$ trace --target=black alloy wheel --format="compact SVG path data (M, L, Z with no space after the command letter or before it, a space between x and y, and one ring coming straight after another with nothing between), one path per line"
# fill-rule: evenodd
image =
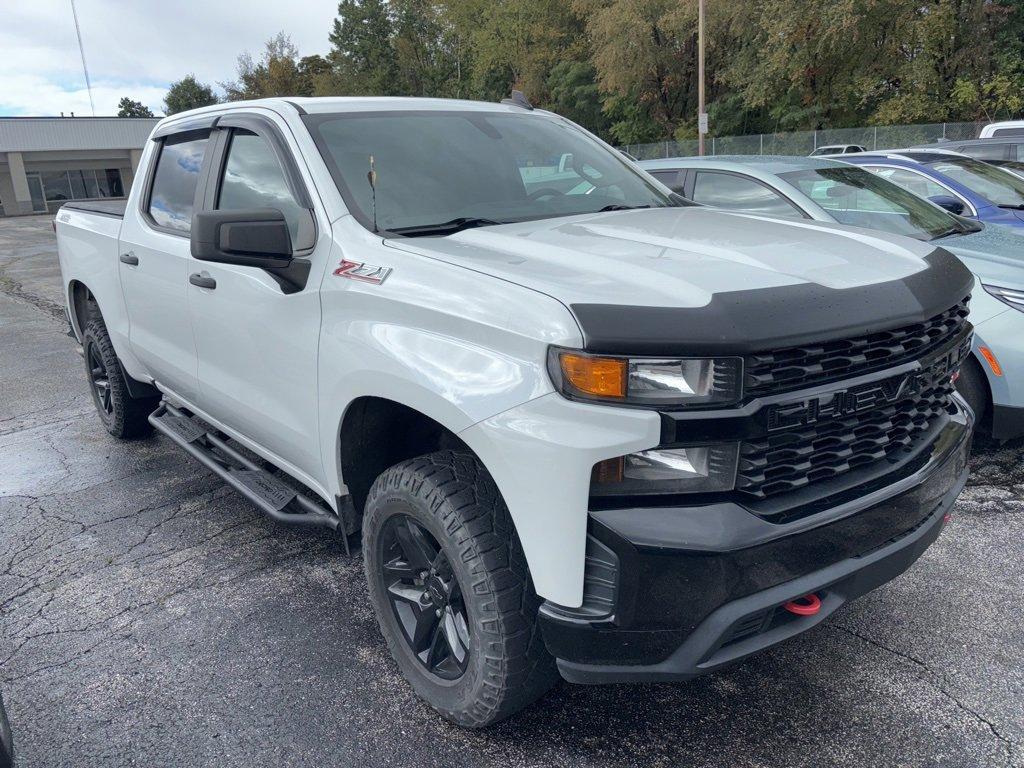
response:
M111 391L111 386L109 374L98 345L91 342L88 346L88 359L89 377L97 407L108 417L112 417L114 409Z
M398 513L388 519L381 533L383 555L380 559L380 574L386 594L409 648L426 670L444 680L456 680L464 674L468 666L471 646L468 615L461 587L446 554L431 533L408 515Z

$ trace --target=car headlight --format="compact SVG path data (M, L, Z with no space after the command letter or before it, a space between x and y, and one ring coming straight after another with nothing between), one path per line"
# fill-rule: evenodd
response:
M551 347L548 358L549 372L556 387L566 396L572 399L646 406L698 406L736 402L742 398L742 358L635 358L589 354L582 351Z
M679 448L659 448L609 459L597 463L593 468L591 482L591 497L601 497L636 495L659 495L685 493L706 493L732 490L735 485L739 446L737 442Z
M984 290L988 293L1011 307L1020 311L1024 311L1024 291L1015 289L1004 288L996 286L983 284Z

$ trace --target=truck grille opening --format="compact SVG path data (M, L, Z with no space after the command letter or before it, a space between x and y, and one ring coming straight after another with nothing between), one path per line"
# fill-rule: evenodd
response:
M965 327L969 300L969 295L956 305L924 322L862 336L747 355L744 359L745 394L754 396L784 392L880 370L922 357L958 335Z
M939 365L922 374L922 383L913 393L895 401L854 414L830 418L785 429L767 436L748 440L741 444L736 488L760 499L801 488L815 482L829 479L861 467L885 460L896 461L913 453L920 447L934 424L948 414L953 387L948 367Z

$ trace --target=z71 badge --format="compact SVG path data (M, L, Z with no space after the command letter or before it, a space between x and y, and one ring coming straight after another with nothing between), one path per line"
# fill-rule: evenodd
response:
M373 265L346 260L342 260L337 268L333 271L333 275L346 278L378 285L384 282L391 272L393 268Z

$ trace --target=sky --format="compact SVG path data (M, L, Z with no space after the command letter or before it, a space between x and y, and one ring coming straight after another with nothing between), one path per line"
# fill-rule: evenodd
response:
M337 9L337 0L75 0L97 115L116 115L118 101L125 95L146 105L156 114L163 114L163 98L169 84L192 72L200 81L216 87L218 82L234 79L236 58L246 50L258 56L264 42L282 30L289 34L302 55L328 52L328 37ZM70 0L0 0L0 116L70 114L85 116L92 114L74 27Z

